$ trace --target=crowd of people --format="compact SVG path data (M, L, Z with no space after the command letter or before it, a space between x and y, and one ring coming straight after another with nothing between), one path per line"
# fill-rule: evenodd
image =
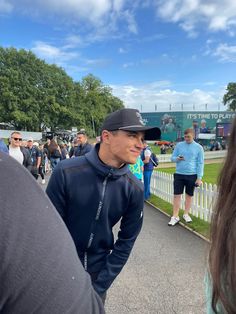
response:
M144 126L140 113L134 109L122 109L108 115L102 124L100 141L94 145L89 144L85 130L79 131L70 148L64 143L58 143L54 138L44 143L39 143L30 138L24 141L20 132L13 131L8 146L0 139L0 168L1 174L0 197L0 236L0 254L2 262L0 273L0 312L9 313L104 313L104 307L107 291L126 263L142 227L144 200L150 199L150 181L153 170L159 164L147 141L160 139L161 132L159 128ZM229 143L229 150L219 182L219 193L213 223L209 261L206 277L207 299L208 313L236 313L235 254L235 200L234 179L235 167L234 158L236 143L236 119ZM184 220L188 223L192 221L189 212L195 187L202 185L204 154L202 147L194 141L194 133L191 128L184 131L184 141L177 144L172 155L172 161L176 163L176 171L174 179L173 215L168 226L175 226L179 221L179 209L181 194L186 193ZM46 191L51 203L36 182L40 174L43 185L46 181L44 176L47 171L52 171ZM120 228L117 239L114 239L112 228L120 220ZM8 192L10 187L14 192L14 197ZM20 234L21 241L17 241Z

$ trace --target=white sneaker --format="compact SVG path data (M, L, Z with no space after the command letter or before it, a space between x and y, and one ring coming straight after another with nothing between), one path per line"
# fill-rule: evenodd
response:
M191 217L187 214L184 214L183 216L183 220L184 219L186 223L188 223L192 222L192 221Z
M42 178L42 184L45 184L46 183L44 178L43 180Z
M179 217L176 217L172 216L170 222L167 224L170 226L174 226L179 223L180 220Z

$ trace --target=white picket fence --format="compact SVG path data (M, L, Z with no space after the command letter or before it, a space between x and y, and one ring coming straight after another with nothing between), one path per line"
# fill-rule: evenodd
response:
M211 184L203 183L200 188L195 188L195 191L191 208L190 212L194 216L202 219L205 221L210 222L212 216L214 203L217 197L217 186ZM153 171L151 182L151 193L168 202L172 204L173 202L173 175L162 172L157 171ZM181 208L184 209L185 195L183 195L181 202Z
M220 150L218 151L208 151L204 152L204 160L209 159L224 158L226 155L227 151L225 150ZM171 162L171 154L158 154L157 157L160 163L161 162Z

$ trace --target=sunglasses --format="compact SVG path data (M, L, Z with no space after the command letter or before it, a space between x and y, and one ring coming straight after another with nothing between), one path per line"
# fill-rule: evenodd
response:
M22 141L22 138L14 138L16 137L12 138L16 141Z

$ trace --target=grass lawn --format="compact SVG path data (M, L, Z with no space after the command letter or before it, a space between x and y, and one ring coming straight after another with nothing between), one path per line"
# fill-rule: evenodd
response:
M199 233L207 238L209 238L210 226L210 224L199 218L197 218L193 216L190 214L193 220L192 222L187 224L182 218L184 212L182 211L184 210L180 210L180 214L179 216L182 223L183 223L193 230ZM151 195L151 197L149 200L152 204L159 208L171 216L172 214L172 204L169 203L154 195Z
M221 169L222 165L222 163L214 163L210 164L205 164L203 182L205 182L215 184L217 183L217 179ZM210 228L210 224L199 218L197 218L193 216L191 216L193 220L193 222L189 224L187 224L190 228L206 237L207 238L209 238ZM154 195L152 195L150 199L150 202L157 207L171 216L172 214L172 204L169 203ZM158 166L157 171L161 171L167 173L173 174L175 172L175 168L163 168L159 167ZM180 216L181 222L185 223L182 218L183 212L183 210L180 210Z
M215 184L217 183L217 179L221 169L222 165L222 163L214 163L210 164L205 164L204 169L204 173L203 182L205 182ZM175 167L173 168L163 168L159 168L158 166L157 171L159 171L172 174L175 172Z

